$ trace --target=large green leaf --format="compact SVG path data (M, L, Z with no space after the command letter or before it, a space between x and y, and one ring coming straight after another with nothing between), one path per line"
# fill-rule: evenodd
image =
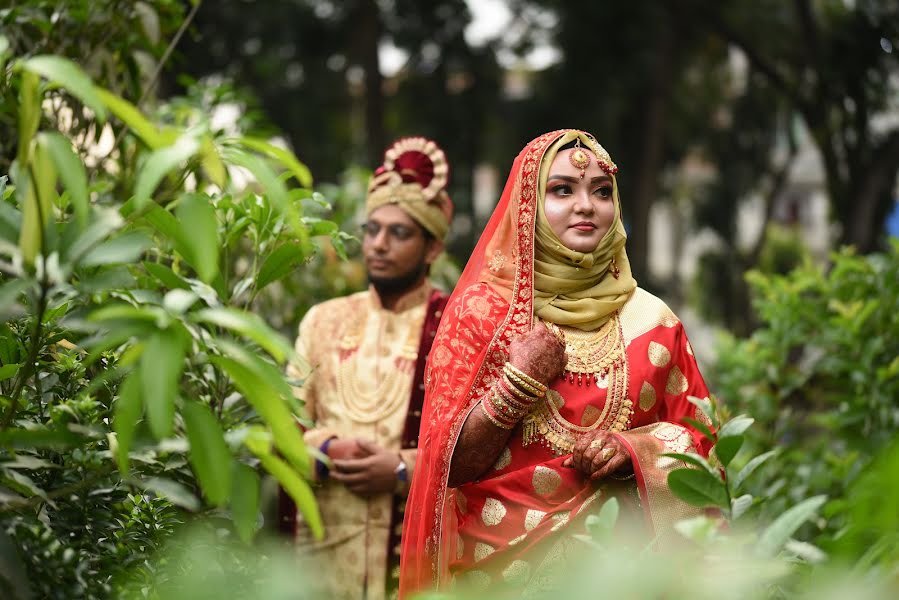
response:
M41 133L38 137L38 144L45 147L55 167L56 171L69 194L74 210L76 218L83 227L87 224L89 209L89 201L86 172L82 163L73 150L70 141L58 133Z
M11 378L15 376L22 364L16 363L11 363L0 366L0 381L4 381Z
M743 415L736 416L722 425L718 433L719 437L740 435L746 431L754 422L753 418Z
M295 266L303 260L304 256L303 252L299 245L288 243L280 246L265 258L256 276L256 287L257 291L262 289L271 283L278 280L292 272Z
M162 439L172 435L176 396L183 367L185 351L184 344L180 335L169 330L159 332L149 338L145 344L140 360L140 369L144 402L150 428L156 438Z
M238 389L253 406L272 431L275 444L279 450L305 478L311 478L311 467L303 438L287 405L270 383L254 371L237 361L224 357L212 357L212 362L224 370L231 378Z
M116 210L107 208L95 209L91 212L88 226L72 243L69 247L61 249L65 258L69 261L77 263L81 258L122 226L125 222Z
M717 469L711 465L703 456L693 453L666 453L661 456L672 458L683 461L689 464L693 465L702 469L717 477L718 473Z
M83 266L95 266L109 264L125 264L135 262L152 244L152 240L142 231L132 231L97 245L83 256L79 263Z
M116 433L117 446L115 454L118 465L123 477L127 477L129 472L129 453L133 445L134 435L137 428L138 422L142 415L142 408L140 390L140 379L139 372L131 372L119 387L118 396L114 405L113 427Z
M673 493L686 502L694 506L701 507L715 506L726 509L730 509L724 482L705 471L696 469L677 469L668 474L669 487Z
M144 261L142 264L149 273L167 288L172 289L180 289L189 290L191 285L167 266L155 262Z
M198 322L207 323L219 326L251 339L268 352L279 363L285 361L292 353L292 348L284 337L270 328L261 318L254 314L228 307L216 307L202 310L194 313L194 317Z
M218 272L219 250L216 213L208 198L199 194L191 194L183 196L176 210L176 216L181 229L181 239L188 249L189 255L185 257L191 262L201 280L208 283L214 279Z
M250 435L245 438L245 444L259 459L266 471L273 475L294 501L298 509L303 513L306 523L315 537L321 539L324 533L321 518L315 498L309 483L285 462L273 454L269 443L262 436Z
M13 279L0 286L0 317L5 319L11 316L20 314L24 312L24 307L19 301L21 294L36 284L34 281L26 279Z
M62 57L53 55L39 55L20 62L21 67L27 71L40 75L52 82L63 87L87 106L93 110L98 120L104 122L106 117L106 109L90 78L74 63Z
M190 445L189 459L208 501L220 507L227 501L231 487L232 465L232 457L224 439L221 427L213 414L207 406L190 400L183 405L182 412Z
M819 495L807 499L786 511L767 527L760 537L756 547L756 554L765 557L772 557L778 553L801 525L813 517L826 500L826 496Z
M41 248L44 231L43 226L46 215L41 213L38 196L36 193L30 177L16 179L16 196L22 212L22 226L20 232L19 247L25 264L33 264Z
M95 87L96 92L112 113L126 125L150 148L154 150L162 147L165 143L165 139L156 126L145 117L138 108L126 100L103 88Z
M260 499L260 480L255 470L245 464L235 461L233 469L231 494L230 501L231 510L236 530L243 541L249 543L253 539L256 529Z
M740 435L725 435L720 437L714 447L714 452L723 467L727 467L739 451L744 442L744 436Z
M289 151L278 147L262 139L250 137L243 137L236 141L246 147L257 151L277 160L291 172L302 186L306 188L311 188L313 181L310 170L303 164Z
M144 205L165 175L170 171L195 155L200 147L199 141L190 136L185 135L178 139L173 145L155 150L147 159L138 173L134 194L134 207L136 211L141 211Z
M81 445L87 441L84 436L68 429L58 429L37 428L33 429L9 429L0 431L0 446L25 449L46 448L68 448Z

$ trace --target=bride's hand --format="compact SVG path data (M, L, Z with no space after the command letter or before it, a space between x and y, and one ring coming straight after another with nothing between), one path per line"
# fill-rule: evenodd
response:
M512 341L509 350L509 362L515 367L546 386L562 374L567 363L567 359L564 346L561 341L544 326L539 325L532 330Z

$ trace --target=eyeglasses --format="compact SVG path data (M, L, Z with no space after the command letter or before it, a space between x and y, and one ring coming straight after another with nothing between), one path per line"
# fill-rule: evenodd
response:
M379 223L372 221L366 221L361 227L363 235L372 238L377 237L382 229L386 229L388 237L398 241L406 241L411 239L416 236L417 232L415 228L400 224L391 224L385 226Z

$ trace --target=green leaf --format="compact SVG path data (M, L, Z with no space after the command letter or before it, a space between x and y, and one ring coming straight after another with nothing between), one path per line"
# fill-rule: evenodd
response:
M107 90L99 87L95 87L96 92L112 113L126 125L151 149L155 150L161 148L165 143L165 139L156 126L147 119L136 106Z
M24 312L23 305L19 302L21 294L34 285L34 282L27 279L14 279L0 286L0 317L6 318Z
M712 402L711 399L704 398L700 398L693 396L687 396L687 400L699 408L712 424L713 426L717 428L719 424L717 415Z
M20 63L21 67L27 71L40 75L52 82L61 86L87 106L93 110L98 120L102 123L106 118L106 109L90 78L74 63L59 56L51 55L39 55L26 60Z
M665 453L660 456L673 458L691 464L708 472L715 477L719 477L718 470L710 465L708 461L703 456L693 453Z
M156 333L146 343L140 359L140 369L144 402L150 428L156 438L162 439L172 435L175 406L175 400L183 367L185 348L180 336L170 330Z
M754 419L744 415L740 415L735 417L722 425L718 433L719 437L732 436L739 436L754 423Z
M231 378L237 388L253 406L271 430L276 447L304 477L311 478L311 467L303 438L286 404L271 385L264 378L244 365L225 357L214 357L210 360L225 371Z
M186 257L196 270L201 280L208 283L214 279L218 272L219 250L216 213L208 198L199 194L191 194L183 196L176 210L176 216L181 229L181 239L188 249L189 253Z
M668 474L668 485L674 494L689 504L702 508L711 506L715 506L726 509L730 508L724 483L718 478L705 471L694 469L677 469Z
M170 268L162 264L146 261L142 263L147 271L155 278L166 287L170 289L179 289L190 290L190 284L178 275Z
M133 444L134 437L138 422L142 415L142 408L140 390L140 377L138 372L132 372L119 387L118 396L114 405L113 427L116 434L117 445L115 451L115 455L122 477L128 477L129 469L129 454Z
M306 188L311 188L313 183L312 175L309 169L303 164L289 151L278 147L262 139L250 137L243 137L236 140L242 145L246 147L257 151L277 160L290 171L301 185Z
M265 258L256 276L256 287L257 291L262 289L271 283L280 279L292 272L295 265L303 260L304 255L300 247L295 244L288 243L280 246Z
M61 449L79 446L88 441L85 437L67 429L55 429L38 428L34 429L8 429L0 432L0 446L26 449L49 448Z
M234 332L254 341L271 355L278 363L282 363L293 353L292 348L284 337L270 328L261 318L254 314L228 307L207 308L197 312L193 316L198 322L216 325Z
M772 450L755 457L748 462L732 480L732 485L734 490L738 490L750 475L760 466L769 459L777 454L777 450Z
M744 442L744 436L740 435L727 435L719 437L718 441L714 446L713 450L718 459L724 467L727 467L739 451Z
M17 161L20 168L26 170L30 163L32 142L39 126L42 112L41 103L41 93L39 87L40 79L38 74L27 72L22 74L19 90L18 108L19 116ZM25 183L15 179L17 187Z
M589 515L586 520L585 524L587 529L590 533L593 540L599 542L605 542L610 539L615 526L617 522L620 510L619 504L617 498L612 497L605 502L597 515Z
M200 148L200 144L192 137L185 135L178 139L173 145L156 150L149 156L138 174L134 194L134 209L140 211L160 182L167 173L195 155Z
M227 171L215 146L209 137L205 137L202 142L201 155L201 164L205 172L211 181L221 189L225 189L227 182Z
M0 382L11 378L15 376L21 366L21 364L12 363L14 364L6 364L0 367Z
M33 264L41 248L44 233L43 226L47 217L46 213L42 213L39 199L30 177L27 176L16 181L16 196L22 212L22 227L20 231L19 247L25 264Z
M254 469L242 463L235 461L233 466L230 505L236 529L241 539L247 543L251 542L255 534L259 509L260 497L260 480Z
M260 436L250 436L245 437L245 444L259 459L266 471L273 475L294 501L297 507L303 514L307 524L315 537L321 540L324 532L315 497L307 481L300 477L295 470L281 459L272 454L269 443Z
M87 253L123 225L124 221L117 211L113 209L102 208L93 210L87 227L68 248L63 248L64 255L67 260L76 263Z
M58 174L68 192L73 205L76 219L83 226L87 225L89 210L89 199L87 185L87 177L82 163L73 150L70 141L58 133L41 133L38 137L38 144L45 147L51 158Z
M756 554L763 557L773 557L780 551L800 526L813 517L826 500L826 496L818 495L807 499L786 511L765 529L756 546Z
M207 498L214 505L221 506L227 501L231 487L232 463L231 454L225 442L220 425L208 407L193 401L185 403L182 409L188 439L190 443L189 459Z
M167 478L153 477L146 480L137 479L132 481L133 484L143 489L151 491L159 495L164 497L174 504L191 511L198 511L201 507L201 503L193 493L181 483Z
M752 495L748 494L745 494L733 499L731 504L731 517L734 521L739 518L752 506L754 499Z
M0 237L11 244L16 245L19 239L22 222L22 213L0 196ZM2 182L8 178L5 175L0 177L0 192L10 192L14 193L14 188L8 188L4 189Z
M144 232L132 231L97 245L83 256L79 262L80 266L94 266L112 264L127 264L136 261L146 250L152 246L152 241Z
M685 417L683 420L686 423L690 425L702 433L705 437L707 439L714 443L716 437L710 428L704 423L700 421L690 418Z

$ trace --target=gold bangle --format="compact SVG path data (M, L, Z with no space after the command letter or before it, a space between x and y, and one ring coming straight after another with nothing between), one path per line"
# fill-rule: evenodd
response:
M500 428L506 430L510 430L514 428L514 424L511 425L505 424L498 420L497 418L490 414L483 401L480 404L482 411L491 423Z
M635 473L631 472L630 474L623 476L618 476L617 477L615 473L610 473L609 476L613 479L620 481L625 481L636 478L635 477Z
M527 413L533 405L536 399L532 399L528 402L523 402L512 394L502 382L498 382L494 387L495 393L499 398L502 401L513 410L520 412L523 414Z
M542 398L545 394L545 392L532 386L512 372L504 372L504 374L511 383L520 389L538 398Z
M518 399L530 405L531 405L539 399L538 397L528 394L520 389L509 381L509 378L505 378L506 383L502 384L505 390L513 395Z
M504 368L515 374L530 385L544 392L549 388L544 384L536 380L521 370L517 368L509 362L505 362Z

